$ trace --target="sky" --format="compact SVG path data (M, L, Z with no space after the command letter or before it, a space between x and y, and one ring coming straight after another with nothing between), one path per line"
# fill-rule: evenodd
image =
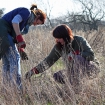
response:
M0 8L5 8L4 14L5 13L6 13L18 7L25 7L29 9L31 6L31 4L36 3L39 9L43 9L42 10L47 12L48 15L50 12L51 16L56 17L58 17L60 15L66 14L66 13L69 8L69 11L75 11L73 10L77 11L78 9L76 5L76 8L72 0L16 0L18 1L14 0L2 0L2 2L0 4ZM49 7L48 3L49 5L50 3L50 9ZM45 2L40 2L40 1L44 1ZM51 8L51 12L49 11ZM46 9L47 7L47 11Z

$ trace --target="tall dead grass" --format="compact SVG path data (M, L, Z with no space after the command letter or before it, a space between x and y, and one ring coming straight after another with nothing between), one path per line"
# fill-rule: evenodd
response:
M60 84L54 81L52 77L54 72L58 71L59 69L63 69L64 66L63 66L62 62L58 61L58 63L55 63L53 66L43 73L38 75L36 75L31 78L31 82L28 81L24 79L24 74L29 70L36 65L47 56L53 47L55 42L54 39L51 34L51 31L40 29L41 30L37 29L33 30L30 30L29 34L23 37L26 39L27 46L25 50L27 52L29 59L28 61L21 61L22 75L23 90L23 94L22 94L16 90L8 86L4 86L2 83L2 81L0 84L0 105L104 105L105 103L105 77L104 73L105 67L104 61L105 61L104 55L105 47L105 37L104 39L105 33L105 29L100 29L97 31L91 31L85 32L79 31L74 33L75 35L79 35L83 36L88 40L94 51L96 56L100 62L101 67L101 71L98 77L93 79L83 78L81 81L81 85L79 88L82 90L77 94L76 95L72 87L72 86L67 84L65 85ZM2 75L0 70L0 80L1 82L2 80ZM0 67L2 67L1 62L0 60Z

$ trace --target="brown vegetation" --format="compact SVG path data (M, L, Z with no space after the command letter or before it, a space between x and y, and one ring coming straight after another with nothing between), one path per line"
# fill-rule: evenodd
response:
M98 77L90 80L87 78L82 79L81 81L81 85L79 88L82 90L77 94L75 94L71 86L72 85L62 85L58 83L55 82L52 77L54 72L58 70L63 68L63 66L62 62L59 61L46 71L43 73L39 75L36 75L31 78L31 82L24 80L24 74L33 67L46 57L54 45L54 39L51 34L51 31L41 29L31 30L30 31L28 35L26 36L25 37L27 44L27 46L25 50L27 52L29 59L28 61L21 61L22 74L23 90L23 94L21 94L15 90L15 91L9 87L8 86L3 86L2 82L1 84L0 82L0 105L104 105L105 103L105 77L104 72L105 66L104 62L105 60L104 56L105 48L105 39L104 37L105 33L105 29L103 28L102 30L102 28L97 31L93 31L83 32L82 31L74 32L75 35L79 35L83 36L88 40L92 47L95 52L96 57L97 57L100 62L101 66L101 71ZM0 70L0 81L2 81L2 75ZM0 60L0 67L2 67L1 62Z

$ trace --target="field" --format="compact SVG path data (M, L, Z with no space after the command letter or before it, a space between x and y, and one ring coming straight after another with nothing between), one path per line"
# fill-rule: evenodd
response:
M63 85L58 83L53 80L53 73L64 68L63 62L61 58L59 61L58 61L50 68L41 74L36 75L31 78L31 81L25 80L24 77L25 73L34 67L47 56L53 47L55 43L55 41L53 37L52 36L52 31L47 29L44 29L46 30L36 28L35 30L30 30L28 35L24 36L25 40L26 40L27 46L25 50L28 55L29 59L30 60L25 61L21 61L21 66L23 89L23 94L21 94L17 91L12 89L8 86L3 86L2 81L2 73L1 75L2 65L0 60L0 64L0 90L0 105L105 105L105 57L105 29L103 28L99 28L98 31L89 31L85 32L81 31L73 31L74 35L78 35L83 36L88 40L94 51L96 56L100 63L101 71L99 75L95 78L91 79L85 78L81 81L81 86L79 87L81 90L77 95L73 90L71 85Z

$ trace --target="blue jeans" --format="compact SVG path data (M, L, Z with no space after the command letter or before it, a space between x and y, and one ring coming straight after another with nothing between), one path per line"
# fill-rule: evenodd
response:
M10 46L7 52L3 55L2 59L3 67L2 71L3 77L3 83L8 85L9 83L9 85L12 84L12 86L15 86L19 88L20 90L22 88L21 79L21 75L20 60L20 55L16 46L14 42L13 41L12 37L9 35L8 36L10 44Z

